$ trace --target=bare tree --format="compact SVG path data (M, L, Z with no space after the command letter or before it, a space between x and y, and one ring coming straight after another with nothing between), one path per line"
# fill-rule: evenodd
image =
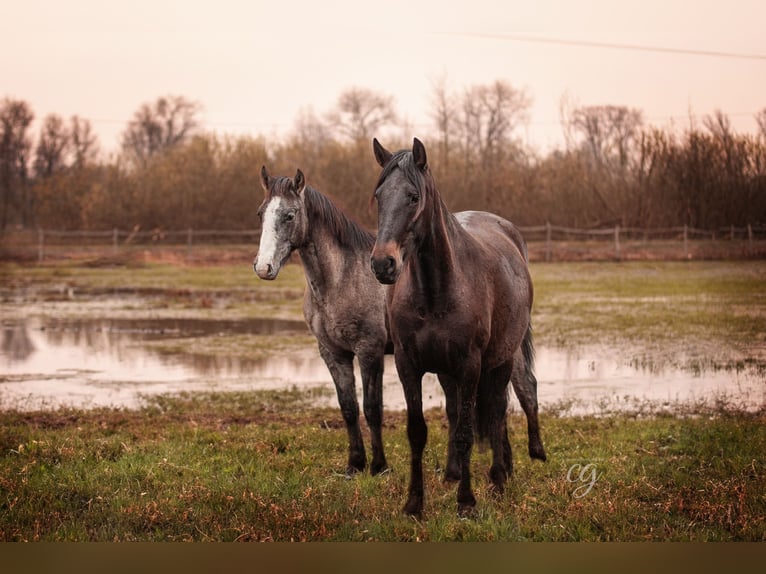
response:
M730 118L720 110L716 110L713 114L704 118L703 123L705 127L714 137L722 142L730 141L734 138L733 127L732 129Z
M581 135L583 144L598 164L612 168L627 169L631 147L636 141L643 123L642 111L616 105L579 107L572 112L570 120L574 131Z
M181 96L166 96L158 99L153 104L147 103L142 104L135 114L122 136L122 143L123 151L140 164L144 165L151 157L180 143L193 134L199 125L197 115L200 110L200 105L196 102L190 101Z
M32 144L27 132L34 118L34 114L28 103L22 100L14 100L6 97L0 105L0 232L6 228L11 213L11 209L15 207L20 214L22 224L26 224L27 220L30 215L30 205L27 186L29 157Z
M65 161L70 139L68 131L62 118L55 114L49 114L44 120L37 143L33 165L33 169L36 177L48 177L61 170L66 166Z
M69 130L70 140L71 161L73 166L77 168L81 168L95 161L98 154L98 142L97 137L93 131L90 121L81 118L76 115L71 117Z
M465 148L479 153L486 162L496 158L497 153L511 143L512 134L525 120L531 102L525 91L515 88L505 81L499 80L492 84L472 86L464 92L460 102L459 123Z
M437 131L439 142L439 153L440 161L443 166L447 167L451 136L455 135L453 123L456 115L455 102L453 97L448 93L446 85L446 78L442 77L432 84L432 96L431 100L432 106L431 116L434 122Z
M760 131L760 135L766 139L766 107L755 114L755 118Z
M328 124L340 135L349 139L354 142L369 142L381 127L395 123L397 118L394 108L393 97L377 93L368 89L355 87L342 92L338 100L336 108L327 115Z

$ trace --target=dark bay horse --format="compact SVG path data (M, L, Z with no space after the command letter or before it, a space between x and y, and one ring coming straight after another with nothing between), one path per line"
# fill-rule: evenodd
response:
M530 318L534 291L527 265L526 244L517 229L508 221L490 213L473 211L451 214L441 198L429 168L425 147L415 138L412 151L404 150L392 154L375 139L373 143L375 158L383 169L374 192L378 205L378 236L370 258L373 271L380 283L391 285L387 293L387 312L396 365L407 403L407 432L411 450L411 473L408 499L403 511L419 516L423 509L423 482L422 455L427 439L427 428L422 410L422 377L427 371L436 373L444 390L450 433L447 471L459 480L457 495L458 513L470 513L476 503L470 480L470 459L474 434L489 439L493 454L489 475L494 488L501 493L512 468L511 448L507 435L508 383L510 379L528 420L530 457L546 460L539 434L536 382L533 372L533 351Z
M364 414L371 432L372 454L370 473L377 474L387 469L381 430L383 412L382 385L385 352L388 340L385 318L384 289L369 271L369 256L375 237L351 220L325 196L307 185L300 169L294 178L270 176L264 166L260 172L265 196L258 212L262 225L259 250L254 263L254 270L261 279L274 280L293 251L297 250L303 265L307 282L303 306L305 319L318 344L320 354L332 376L349 438L347 473L362 471L366 466L365 448L359 424L359 409L356 394L353 361L357 356L362 377Z

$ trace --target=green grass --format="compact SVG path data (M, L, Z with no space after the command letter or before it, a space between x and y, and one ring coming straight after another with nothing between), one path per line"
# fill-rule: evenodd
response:
M256 276L250 263L207 266L182 265L165 263L146 263L92 267L82 263L67 263L52 265L26 266L10 263L0 263L0 293L8 295L25 292L25 303L35 302L33 309L25 309L25 314L65 316L70 318L104 316L105 309L96 297L111 297L108 313L127 312L133 317L146 316L187 316L191 313L218 318L235 318L248 316L302 318L302 298L305 282L301 266L293 264L284 266L277 281L263 281Z
M766 261L750 261L746 262L694 262L568 263L531 266L535 288L534 325L538 339L552 345L576 347L585 344L613 344L638 346L655 350L661 347L671 355L699 344L724 355L729 352L745 353L766 343Z
M403 414L388 412L385 439L392 472L376 478L363 474L349 479L344 476L346 438L337 409L309 409L301 393L192 395L163 399L139 411L3 413L0 419L0 540L86 541L417 540L525 541L766 540L766 469L762 455L766 450L765 418L722 410L681 417L659 417L641 420L626 416L595 418L545 416L542 422L550 460L543 464L526 458L523 420L512 416L515 473L504 496L492 494L485 476L490 454L477 451L472 462L478 506L474 519L459 519L455 510L455 487L442 484L439 471L446 451L446 431L443 413L428 412L429 440L425 455L426 507L423 521L401 515L408 475L408 450Z
M254 274L251 262L243 261L241 264L230 264L203 266L148 262L93 266L80 262L32 266L5 262L0 264L0 277L4 277L18 285L31 286L49 286L59 284L84 290L111 289L127 290L132 289L139 290L144 289L230 291L273 288L278 284L280 289L302 289L304 284L301 268L297 265L288 265L283 268L277 282L262 281Z
M490 492L485 475L490 455L475 448L473 462L474 487L478 501L476 516L468 521L456 517L455 488L440 481L447 439L443 412L428 412L429 440L426 452L426 508L422 522L401 515L409 473L409 454L403 413L387 413L384 440L393 472L379 477L344 478L347 440L338 409L311 408L310 397L297 391L282 393L193 394L155 398L142 410L59 410L47 412L0 411L0 540L174 541L179 540L436 540L521 541L766 540L766 423L763 408L757 414L736 412L725 407L681 407L673 416L640 406L627 414L567 418L551 408L540 420L549 461L541 464L527 459L525 423L517 414L511 416L515 474L504 496ZM570 346L599 345L619 350L629 360L663 364L685 356L683 368L745 368L766 373L766 261L665 263L661 262L533 264L536 297L533 314L537 344ZM69 264L27 267L4 264L0 270L3 314L99 317L120 313L140 316L179 315L197 317L299 316L304 282L300 266L288 265L275 283L257 280L248 264L205 268L156 264L107 268ZM246 356L255 344L237 335L176 347L168 340L161 352ZM273 341L281 350L314 345L309 337ZM578 480L584 466L598 477L585 495L588 482ZM116 303L104 308L98 297L111 289Z

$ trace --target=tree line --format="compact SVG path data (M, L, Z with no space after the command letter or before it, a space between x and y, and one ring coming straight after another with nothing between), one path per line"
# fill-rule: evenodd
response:
M205 130L199 119L201 105L182 96L165 96L140 106L122 133L120 151L105 160L90 121L76 116L66 119L54 114L44 118L36 135L31 129L35 114L27 102L7 97L0 102L0 232L10 227L79 230L121 229L252 229L258 225L256 210L262 198L258 173L264 163L272 173L291 175L300 167L312 186L329 195L369 228L376 224L369 200L379 171L371 153L371 137L378 136L391 149L410 146L414 134L426 142L432 171L446 202L453 211L472 209L493 211L521 225L553 224L574 227L624 226L649 228L683 225L708 229L766 223L766 107L755 116L760 130L756 135L735 133L727 116L719 112L691 122L682 130L645 125L641 110L618 106L579 106L562 97L561 120L565 145L544 155L526 145L520 136L532 101L525 92L502 80L450 91L443 82L434 84L431 102L431 128L416 134L398 114L392 97L362 88L352 88L342 92L334 108L322 114L303 110L289 135L277 141L258 137L221 135Z

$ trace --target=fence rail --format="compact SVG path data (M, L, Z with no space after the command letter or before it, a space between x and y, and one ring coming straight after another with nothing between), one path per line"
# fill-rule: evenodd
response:
M591 229L558 226L547 223L543 225L518 227L528 243L531 259L549 261L560 259L579 259L684 258L766 257L766 226L729 226L711 230L682 226L659 228L614 227ZM88 250L115 255L129 249L144 249L170 247L184 251L186 259L193 259L195 247L240 244L255 252L260 236L260 229L238 230L219 230L201 229L140 231L115 229L98 231L74 231L45 229L6 231L0 238L0 257L14 256L41 261L78 250Z

